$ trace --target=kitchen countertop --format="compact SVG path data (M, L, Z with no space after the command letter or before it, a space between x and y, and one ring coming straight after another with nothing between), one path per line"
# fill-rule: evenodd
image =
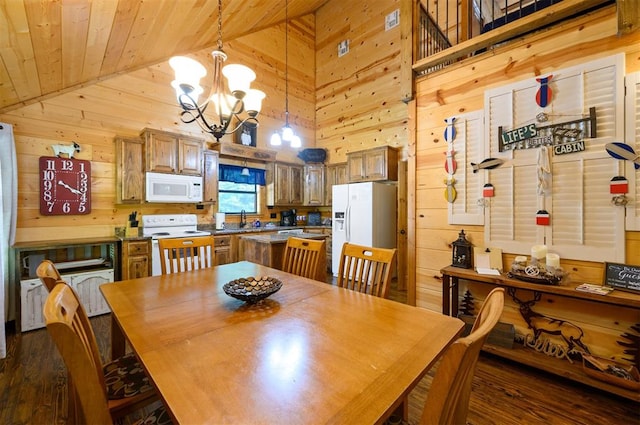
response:
M216 230L214 225L199 225L197 230L203 230L210 231L214 236L250 233L273 232L277 232L281 230L302 229L326 229L331 230L332 226L308 226L304 225L298 226L264 226L256 228L252 227L236 228L238 227L223 229L225 230Z
M287 239L291 236L299 238L310 239L323 239L327 237L327 235L320 234L314 233L299 233L295 234L275 234L253 235L241 236L241 238L247 240L251 240L260 243L275 244L279 244L286 243Z

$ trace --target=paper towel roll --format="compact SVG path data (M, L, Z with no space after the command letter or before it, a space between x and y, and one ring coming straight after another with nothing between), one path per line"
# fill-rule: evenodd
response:
M216 213L215 216L215 220L216 230L223 230L225 227L225 222L226 216L225 218L225 213Z

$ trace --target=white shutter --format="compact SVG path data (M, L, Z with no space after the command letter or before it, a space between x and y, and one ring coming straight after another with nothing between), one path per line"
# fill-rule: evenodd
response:
M536 104L534 97L540 85L535 78L485 92L485 114L488 123L487 136L491 157L505 158L505 163L499 168L487 171L496 193L485 219L485 244L500 247L506 252L528 253L533 244L544 244L563 258L597 261L624 261L624 213L623 208L612 206L608 181L618 173L618 161L612 159L603 148L606 143L622 139L624 89L623 84L624 56L616 56L543 75L553 74L550 85L553 92L550 104L543 109ZM538 193L538 148L498 152L499 142L498 127L509 130L535 123L539 129L539 136L551 135L551 131L543 127L565 123L587 117L591 107L595 107L597 119L597 138L585 138L585 152L551 156L551 176L547 179L548 189L544 195ZM536 226L536 213L539 209L550 212L551 226ZM589 121L570 126L588 133ZM546 113L547 122L537 122L538 113Z
M625 143L633 147L637 154L640 152L640 71L626 76L625 124ZM629 182L628 204L626 210L626 229L636 231L640 230L640 170L636 171L634 165L629 161L625 161L625 169L626 177Z
M482 191L484 183L483 174L474 174L469 162L480 162L485 156L484 129L484 111L476 111L457 117L454 122L454 127L456 131L456 136L453 142L453 148L455 152L454 159L457 164L457 169L453 176L455 180L455 187L457 194L456 200L452 203L448 203L448 224L463 224L480 225L484 224L484 207L477 201L482 198Z

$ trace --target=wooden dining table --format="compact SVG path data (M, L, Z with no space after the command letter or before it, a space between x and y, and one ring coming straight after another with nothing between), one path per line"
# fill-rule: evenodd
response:
M393 412L400 410L406 415L406 397L464 327L462 321L439 313L341 288L249 262L244 261L201 270L129 280L101 285L101 290L112 311L113 356L122 354L127 341L145 369L175 422L182 424L261 424L380 423ZM231 280L251 276L268 276L282 280L281 290L254 305L227 296L222 286Z

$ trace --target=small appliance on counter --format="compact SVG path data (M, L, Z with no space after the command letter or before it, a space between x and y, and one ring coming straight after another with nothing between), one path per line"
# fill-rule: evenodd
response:
M294 209L290 209L292 210L287 210L281 211L281 215L280 224L282 226L296 226L297 224L296 210Z
M226 217L225 213L215 213L215 226L216 230L224 230L225 228L225 223Z

